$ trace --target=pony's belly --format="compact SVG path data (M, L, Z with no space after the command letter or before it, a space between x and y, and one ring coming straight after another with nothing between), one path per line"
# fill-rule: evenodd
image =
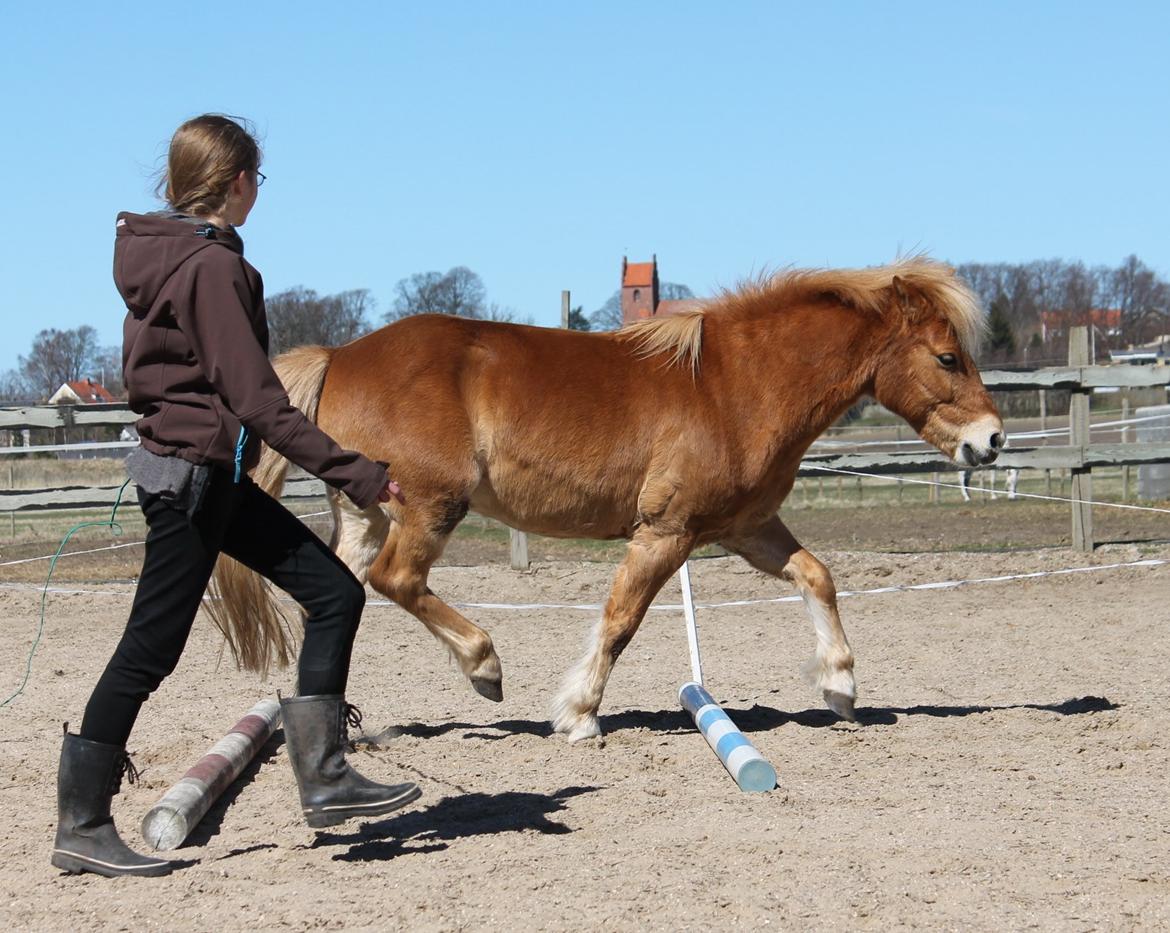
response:
M550 491L543 496L523 499L500 496L491 485L483 482L470 499L470 509L519 530L551 537L605 539L627 539L633 532L635 507L624 508L616 502L576 495L565 495L563 491Z

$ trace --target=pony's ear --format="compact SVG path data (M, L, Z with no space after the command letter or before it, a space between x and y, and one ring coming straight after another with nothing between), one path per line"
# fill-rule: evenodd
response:
M901 306L907 306L910 302L910 291L905 280L899 276L895 275L892 279L891 288L896 303Z
M902 277L894 275L890 287L893 307L902 311L911 320L919 316L925 309L926 303L920 290Z

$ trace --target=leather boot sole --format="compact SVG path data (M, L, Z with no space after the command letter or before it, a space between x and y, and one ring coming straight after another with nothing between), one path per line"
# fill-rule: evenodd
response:
M412 786L408 791L379 800L356 805L350 804L304 808L304 814L307 824L313 828L323 828L336 825L351 819L372 817L396 810L418 799L422 792L418 786Z

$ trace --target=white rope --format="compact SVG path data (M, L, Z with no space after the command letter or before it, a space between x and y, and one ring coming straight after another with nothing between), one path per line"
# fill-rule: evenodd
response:
M1170 514L1170 509L1097 501L1027 493L1016 491L1016 497L1077 504L1086 504L1096 507L1102 507ZM963 490L963 486L959 484L937 482L832 468L818 465L811 468L826 472L905 483ZM64 553L61 557L103 552L141 545L144 541L136 541L96 548ZM45 555L36 557L0 562L0 567L13 566L52 559L56 555ZM313 518L331 514L330 510L296 515L298 519ZM485 604L482 608L499 608L493 604Z
M88 554L119 549L143 544L143 541L135 541L97 548L62 553L60 557L65 557L84 554ZM52 559L55 555L37 556L36 557L0 562L0 567L17 565Z
M1016 492L1017 498L1027 498L1076 504L1086 504L1091 506L1132 510L1170 514L1170 509L1138 506L1126 504ZM963 489L963 485L905 478L901 476L890 476L809 464L807 468L833 473L905 483L932 486L943 488Z
M63 557L85 554L89 554L115 550L144 544L144 541L135 541L97 548L69 552L59 555ZM0 567L12 566L52 559L55 555L45 555L36 557L0 562ZM330 514L329 509L325 511L295 515L299 519L312 518Z
M824 437L813 442L812 447L835 449L846 447L860 448L864 447L921 445L930 446L920 438L905 439L858 441L840 440L830 437ZM1131 418L1090 424L1089 428L1090 432L1127 426L1152 421L1160 421L1170 419L1170 413L1165 414ZM1068 427L1009 434L1011 441L1052 437L1067 435L1071 432Z
M1134 568L1153 568L1170 564L1170 560L1150 558L1134 561L955 580L934 581L916 584L898 584L863 590L847 590L838 592L838 598L851 598L907 592L952 589L973 585L979 585ZM451 607L462 609L515 611L565 610L596 612L603 609L604 603L526 603L522 604L475 602L450 602ZM795 595L777 597L694 603L694 607L706 610L803 601L803 597ZM94 590L54 587L47 589L49 593L63 595L128 596L128 592L116 589ZM36 584L0 583L0 589L43 592L44 587ZM684 604L653 603L649 610L678 612L684 610ZM387 607L397 605L390 600L369 600L365 605ZM293 602L289 597L282 597L281 602Z

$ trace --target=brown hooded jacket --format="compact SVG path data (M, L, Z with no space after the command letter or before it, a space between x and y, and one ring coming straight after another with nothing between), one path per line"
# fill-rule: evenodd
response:
M130 407L143 417L136 423L143 448L155 454L179 457L193 463L232 467L239 456L246 471L258 461L260 439L297 465L344 492L361 508L375 503L388 478L385 469L357 452L344 450L292 405L267 357L268 337L261 275L243 258L243 244L236 233L181 215L120 213L117 220L113 278L129 310L124 323L123 366Z

